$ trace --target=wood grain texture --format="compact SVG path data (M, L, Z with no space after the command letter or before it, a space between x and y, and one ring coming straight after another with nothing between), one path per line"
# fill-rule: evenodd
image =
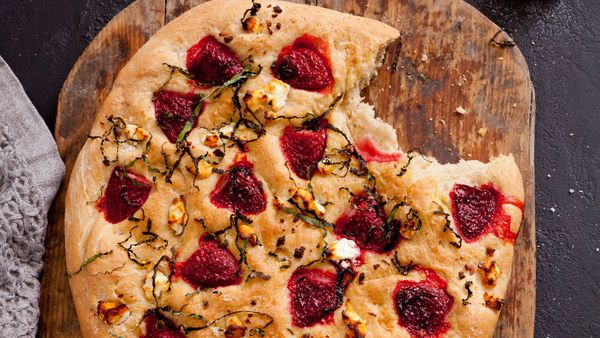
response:
M71 170L78 154L87 139L87 135L93 124L95 112L108 94L119 71L140 47L157 31L164 25L165 0L145 0L131 5L110 21L86 49L77 61L66 80L59 97L54 135L58 145L58 149L67 168L65 179L50 210L46 241L45 265L41 282L39 337L81 337L70 289L66 274L64 235L64 203Z
M384 66L364 94L375 107L378 115L398 129L399 142L403 149L417 148L423 153L437 157L442 162L455 162L461 158L487 161L491 156L512 152L524 176L526 204L524 221L517 241L512 277L495 337L533 337L535 306L535 244L533 138L535 111L534 95L526 63L518 48L503 48L489 41L500 29L476 10L461 0L444 1L428 0L389 0L315 1L304 2L377 19L394 26L402 32L402 39L388 48ZM90 44L73 68L63 87L59 100L55 135L61 155L66 163L67 171L65 182L69 181L70 171L92 125L95 112L110 90L114 79L123 65L160 27L203 1L199 0L138 0L115 17ZM63 184L50 213L46 246L45 267L42 282L40 337L81 337L66 276L63 224L65 189ZM476 131L480 128L487 128L487 135L481 138ZM459 105L468 112L464 116L455 112ZM501 33L499 40L509 38Z

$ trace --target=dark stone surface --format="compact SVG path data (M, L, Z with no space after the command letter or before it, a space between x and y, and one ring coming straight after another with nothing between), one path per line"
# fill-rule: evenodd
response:
M495 1L471 0L473 4L499 25L512 31L528 63L536 92L537 101L536 142L535 146L537 222L537 296L536 337L600 337L600 204L600 38L600 0L579 0Z
M537 94L536 163L537 240L538 262L536 337L600 337L600 186L600 32L600 0L468 0L498 24L512 32L528 62ZM1 0L0 5L0 53L16 73L34 104L52 129L54 123L58 93L70 69L87 44L108 21L131 0L54 0Z

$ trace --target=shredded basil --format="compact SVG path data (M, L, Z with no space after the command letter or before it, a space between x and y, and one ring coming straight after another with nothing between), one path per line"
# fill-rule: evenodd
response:
M214 89L210 94L203 96L201 95L193 113L185 124L177 139L177 143L183 142L188 132L192 129L195 119L199 114L205 101L219 96L223 90L230 88L239 89L245 82L249 78L257 75L261 72L262 68L260 64L257 71L252 70L253 63L251 58L250 61L241 72L236 74L222 85Z
M279 256L275 252L271 251L269 251L268 254L271 257L273 257L278 260L278 261L284 263L280 266L280 270L284 270L290 268L291 266L291 262L288 258Z
M132 243L127 246L125 245L133 236L133 231L139 226L137 225L130 229L128 237L121 241L117 243L122 249L126 251L129 260L130 260L139 266L146 266L152 262L148 261L144 261L133 249L139 246L146 245L152 248L152 249L160 251L166 249L168 245L168 240L161 237L157 234L151 231L152 221L148 218L146 230L142 231L141 235L147 237L139 242ZM152 245L158 243L158 245Z
M166 311L176 315L182 315L204 321L205 323L204 325L196 326L185 326L182 324L178 325L184 332L186 335L192 332L197 331L203 330L212 326L221 320L237 314L249 314L262 316L267 319L265 324L258 328L251 329L251 331L257 332L257 333L261 332L273 323L274 319L271 315L263 312L251 310L241 310L230 312L219 317L209 322L204 316L196 314L185 314L180 311L173 310L168 307L163 307L158 309L162 311Z
M401 264L400 260L398 256L398 251L395 251L391 261L393 265L398 271L401 275L406 275L416 267L416 265L414 265L412 260L406 265Z
M471 281L466 281L465 284L465 288L467 292L467 297L462 299L462 304L465 306L471 304L468 300L472 297L473 293L471 289L469 288L472 286L473 282Z
M250 14L250 16L256 16L258 12L261 9L262 5L260 3L256 3L255 0L252 0L252 7L245 10L241 19L239 20L243 23L247 18L248 14Z
M248 239L244 240L242 245L240 246L239 222L240 220L248 224L252 224L252 220L238 211L234 212L236 213L230 216L230 224L229 228L234 228L236 231L235 244L240 256L239 263L243 263L247 267L250 272L248 276L246 277L246 281L257 278L264 280L269 280L271 276L260 271L255 270L249 263L247 260L247 254L246 250L248 246Z
M329 222L312 215L306 213L300 209L296 209L287 207L283 209L283 211L296 217L309 224L322 229L329 227L333 228L333 224Z
M445 218L444 232L449 231L455 236L457 240L455 241L451 241L450 244L457 248L461 248L462 244L462 238L451 226L450 214L444 211L443 207L439 204L435 202L432 202L435 204L440 208L432 213L435 215L443 215Z
M408 168L412 161L414 157L414 155L409 152L407 155L408 159L407 163L401 167L400 172L395 176L402 177L407 172Z
M120 270L125 267L126 264L124 263L120 266L118 266L110 270L101 272L93 273L89 275L93 276L100 276L109 275L116 271Z
M67 273L67 278L70 278L79 273L88 265L90 264L97 259L103 256L105 256L113 253L113 249L109 251L105 252L100 252L86 259L79 267L76 271L71 273Z

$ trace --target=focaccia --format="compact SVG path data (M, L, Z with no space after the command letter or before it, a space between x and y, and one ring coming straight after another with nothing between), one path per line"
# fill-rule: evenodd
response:
M195 7L161 29L131 59L121 71L97 115L89 137L74 166L68 190L65 215L67 267L81 329L85 337L430 337L492 337L508 283L515 241L521 222L524 196L521 175L511 155L497 157L486 164L476 160L444 165L420 154L400 150L394 128L378 118L359 93L376 73L387 45L399 37L399 31L383 23L322 8L277 1L217 0Z

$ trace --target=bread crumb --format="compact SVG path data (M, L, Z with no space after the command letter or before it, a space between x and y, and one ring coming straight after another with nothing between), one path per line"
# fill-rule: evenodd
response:
M444 119L440 119L440 123L445 126L446 125L446 121Z
M455 112L462 115L467 114L467 112L462 106L458 106L455 110Z
M428 58L427 54L422 54L421 59L422 62L426 63L428 62Z
M481 128L476 132L480 135L478 136L485 137L487 133L487 128Z

